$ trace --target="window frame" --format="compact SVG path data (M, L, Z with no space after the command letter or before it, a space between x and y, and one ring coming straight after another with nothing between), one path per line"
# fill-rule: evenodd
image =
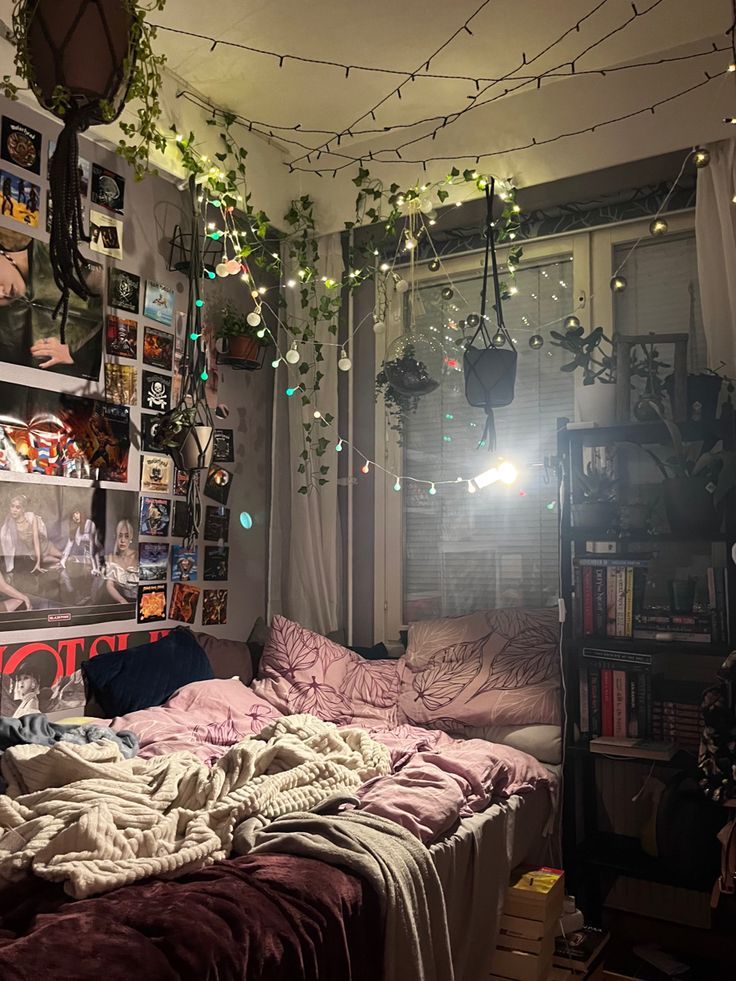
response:
M374 459L390 472L375 470L374 531L374 637L379 640L396 641L406 625L403 621L403 495L393 491L394 474L402 470L402 453L396 433L386 427L383 401L378 399L375 408L375 436ZM624 243L633 243L649 234L649 217L557 235L546 236L524 241L520 269L572 255L573 267L573 295L577 313L584 322L602 326L607 336L613 336L614 304L610 288L615 248ZM483 255L480 250L442 259L445 272L431 273L425 262L417 268L415 277L418 287L445 281L447 275L456 280L473 273L482 274ZM386 332L375 337L375 365L381 365L388 347L404 330L404 295L396 293L389 280L387 301ZM667 214L670 235L694 232L694 209ZM498 248L499 266L505 268L509 246ZM575 387L583 382L576 372Z

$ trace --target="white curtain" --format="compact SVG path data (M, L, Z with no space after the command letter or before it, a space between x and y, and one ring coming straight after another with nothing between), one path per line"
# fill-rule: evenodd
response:
M735 171L736 153L736 140L720 142L709 146L710 164L697 172L696 235L700 297L704 329L708 348L708 367L716 369L724 362L725 372L732 376L736 373L736 205L732 200L736 191Z
M328 483L304 495L298 492L304 477L297 471L305 445L303 423L312 423L315 405L323 415L330 413L338 419L338 351L334 346L323 347L325 359L319 366L324 375L312 406L303 406L299 393L289 398L284 393L288 386L296 387L302 379L297 366L281 365L277 368L274 389L272 441L272 475L268 617L279 613L324 635L338 629L341 605L339 547L341 542L337 500L337 460L334 448L336 429L326 429L324 435L332 440L325 457L315 457L316 463L329 465ZM319 239L320 275L340 281L343 277L344 267L340 233L335 233ZM304 318L297 289L286 289L286 318ZM325 321L317 326L317 340L335 342ZM313 347L306 345L300 349L302 359L313 361ZM282 331L279 342L283 350L288 347L288 340Z

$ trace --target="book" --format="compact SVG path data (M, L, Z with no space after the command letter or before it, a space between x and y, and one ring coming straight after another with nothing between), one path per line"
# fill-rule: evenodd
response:
M626 676L628 688L627 715L627 730L626 735L637 739L639 735L639 695L638 691L639 677L637 672L628 672Z
M662 742L646 739L640 739L625 737L610 737L602 736L590 741L589 748L591 752L603 755L666 761L671 760L677 751L677 745L673 742Z
M593 571L591 566L585 566L582 571L583 616L583 634L591 637L594 633L593 581Z
M626 598L625 591L625 569L616 569L616 624L615 637L623 637L625 633Z
M713 641L711 633L695 633L670 630L647 630L634 628L633 635L633 639L650 640L668 643L696 643L709 644Z
M606 592L606 567L597 565L593 569L593 631L596 636L606 636L607 609Z
M581 735L586 735L590 734L590 702L588 673L587 669L584 668L579 671L579 726Z
M595 667L591 666L586 669L583 666L588 678L589 702L589 722L590 726L589 730L591 735L598 736L602 734L602 715L601 704L600 673Z
M577 972L584 972L596 960L609 940L609 934L605 931L593 927L585 926L580 929L556 938L553 960L555 966L567 968Z
M601 680L601 713L602 717L601 732L602 736L614 736L613 676L613 672L611 668L602 668L600 672Z
M564 871L547 867L533 867L525 866L515 870L512 874L506 894L504 913L508 915L543 920L547 919L549 910L553 909L561 911L564 894Z
M634 590L634 570L632 566L628 565L625 570L625 584L624 588L625 594L624 623L624 632L623 636L631 638L633 626L633 616L634 610L633 606Z
M653 663L653 655L631 651L617 651L598 648L585 647L582 652L583 656L592 659L636 665L651 666Z
M612 671L612 691L613 713L613 735L616 737L627 737L627 681L626 671L618 669Z
M606 635L612 637L616 637L616 588L615 569L609 569L607 577L607 612Z

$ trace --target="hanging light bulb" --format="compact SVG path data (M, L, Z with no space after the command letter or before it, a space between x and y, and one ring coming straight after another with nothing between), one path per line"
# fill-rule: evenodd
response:
M276 357L271 363L271 365L274 369L278 367L281 361L280 357Z
M322 418L321 410L315 409L313 413L313 417L316 421Z
M395 481L395 482L393 486L393 490L397 492L401 490L401 483L399 478L397 474Z
M405 249L408 251L412 251L417 247L418 243L417 238L410 234L407 234L405 240Z
M506 338L503 332L499 331L494 334L491 340L494 347L501 347L505 344Z
M610 287L613 292L622 292L626 289L627 281L621 274L615 274L610 281Z
M543 336L538 334L533 334L529 339L529 345L531 349L537 350L541 349L544 345L544 340Z
M693 153L693 159L695 166L699 169L707 167L710 161L710 152L704 148L696 148Z
M227 265L227 261L223 260L223 261L217 264L215 268L215 272L218 277L223 278L227 277L229 274L228 266Z
M366 460L364 464L361 468L362 473L364 474L368 474L370 470L370 465L368 460Z
M668 230L668 224L666 220L662 218L656 218L651 221L649 228L650 234L655 237L665 234Z
M291 348L286 352L285 359L289 364L294 365L298 364L300 360L300 355L297 346L296 342L293 342Z
M466 321L468 327L472 329L477 328L480 324L480 317L477 313L472 313L467 316Z
M253 327L257 327L261 322L261 314L257 311L252 311L246 315L246 320L248 325Z
M241 263L237 258L232 258L227 262L227 266L228 274L232 275L237 274L241 272Z
M345 349L341 349L340 354L337 365L339 370L345 372L349 371L352 366L352 363L350 359L347 355Z
M294 387L287 387L285 391L286 396L288 397L292 397L295 393L298 390Z
M447 300L451 300L454 296L454 290L448 286L441 289L441 295L442 299Z
M380 335L385 333L386 327L385 323L381 320L375 320L373 326L373 330L375 334Z
M437 272L440 268L440 263L439 259L435 258L428 263L428 270L432 272Z
M477 490L476 486L472 479L467 481L467 489L470 494L475 494Z
M563 323L565 330L570 331L575 330L581 326L580 321L578 317L574 315L569 315L571 316L566 317Z
M512 484L518 478L518 472L515 466L508 461L504 461L498 468L498 476L500 480L508 485Z
M428 490L428 493L433 496L437 493L436 487L434 483L431 483L431 484Z
M342 447L343 441L341 438L336 445L335 447L335 451L338 452L342 452L343 446Z
M395 289L397 293L402 294L406 293L409 289L409 284L405 279L398 278L395 283Z
M266 334L266 330L265 327L261 327L257 332L256 336L260 339L264 338Z

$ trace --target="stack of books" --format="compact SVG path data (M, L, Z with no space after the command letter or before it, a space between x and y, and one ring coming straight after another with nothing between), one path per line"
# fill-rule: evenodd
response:
M613 651L584 647L579 672L580 728L581 738L614 737L647 738L651 735L653 655L629 651Z
M675 742L681 748L695 755L699 754L701 733L703 723L699 704L691 704L682 702L662 701L655 700L653 704L652 729L653 738L658 740Z
M609 934L602 930L592 927L585 926L565 936L560 936L556 938L553 960L553 966L570 971L572 976L575 981L585 978L591 981L603 972L602 962L603 952L609 940Z
M547 981L552 974L552 960L558 921L562 913L564 894L564 873L560 870L543 867L537 868L525 867L514 871L507 891L496 949L492 965L491 981Z
M708 612L695 613L691 615L680 615L657 611L635 614L633 634L634 639L651 640L666 642L711 643L713 639L713 616Z
M581 558L575 562L575 601L576 633L581 636L632 638L635 615L642 609L646 579L647 560L627 558Z

